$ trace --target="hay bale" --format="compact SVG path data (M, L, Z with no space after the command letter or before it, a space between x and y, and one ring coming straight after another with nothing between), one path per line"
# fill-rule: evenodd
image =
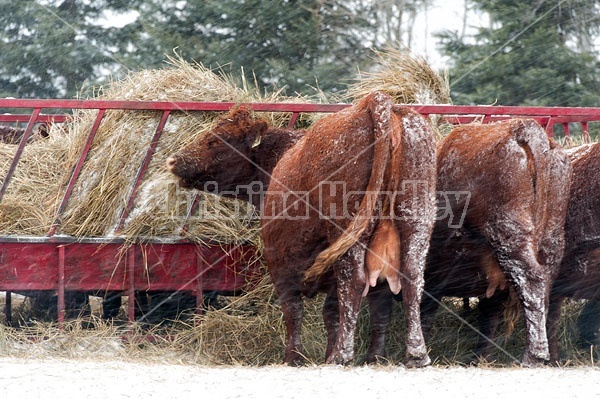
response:
M148 111L108 110L99 128L68 203L61 217L59 233L76 237L100 237L113 235L123 213L138 170L143 161L160 118L161 112ZM61 126L52 126L49 139L27 145L8 190L0 206L0 234L44 236L50 230L73 170L78 161L97 114L97 110L76 110L70 121ZM119 234L131 238L180 236L192 195L192 190L182 190L177 187L176 180L164 167L166 158L196 138L198 134L208 131L218 116L216 112L173 112L169 118L148 169L139 188L133 207ZM212 71L197 63L189 63L179 58L169 57L167 68L135 72L98 90L96 99L111 100L171 101L284 102L307 102L306 98L281 98L277 92L264 97L246 84L241 88L235 85L232 78ZM200 194L201 208L209 210L211 218L194 217L185 232L185 236L193 240L209 239L221 242L259 242L255 211L245 203ZM3 144L0 148L0 167L7 171L17 146ZM275 126L286 124L290 114L264 113L260 117L267 118ZM242 209L242 218L232 217L233 212Z
M61 183L67 171L63 163L68 153L72 138L67 136L58 128L55 133L47 139L28 144L25 148L4 197L0 203L0 234L7 235L20 235L43 236L48 232L54 220L56 207L60 200L63 189ZM0 146L0 166L5 173L9 168L16 150L17 146L4 144Z
M146 153L160 117L160 113L116 110L107 113L99 130L63 218L62 232L73 236L105 236L113 234L123 211L134 179ZM179 236L181 232L192 196L189 190L179 190L174 177L164 168L166 158L211 128L218 114L175 112L169 118L135 200L134 206L120 233L127 237ZM102 90L101 99L117 99L155 101L225 101L238 103L264 101L305 101L305 99L281 99L275 93L268 98L261 97L256 90L241 89L224 75L220 76L198 64L190 64L178 58L170 58L171 68L133 73L122 81L114 83ZM221 242L259 242L256 217L232 217L234 210L247 208L248 204L222 198L215 199L201 193L202 208L210 209L211 218L195 218L185 231L185 236L193 240L210 239ZM274 113L267 116L274 125L283 125L287 116ZM81 125L83 134L88 131L95 115L84 115ZM246 209L241 215L255 215L251 209Z

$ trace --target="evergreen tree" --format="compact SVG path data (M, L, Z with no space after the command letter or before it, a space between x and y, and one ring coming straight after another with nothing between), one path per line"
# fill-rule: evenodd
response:
M195 0L177 1L145 0L102 0L91 2L71 0L23 0L18 2L0 0L3 12L0 16L0 47L3 57L0 67L0 95L27 98L75 97L84 85L102 84L108 75L119 79L127 70L163 67L166 55L173 55L174 48L186 59L200 61L208 67L229 67L232 77L240 76L242 66L250 82L256 77L260 87L283 88L291 95L295 92L314 93L312 86L318 85L323 91L330 92L341 90L369 58L374 39L372 22L368 20L371 5L360 0L335 0L325 2L321 0ZM114 16L127 11L137 12L138 18L122 27L105 26Z
M448 32L441 35L444 53L451 58L450 75L452 98L456 104L544 105L563 106L598 106L600 102L600 73L598 59L591 46L591 39L600 30L600 0L529 1L481 0L470 0L475 7L489 16L490 22L489 27L480 28L473 38L459 38L458 33Z
M42 2L29 0L14 1L8 0L0 0L0 8L4 11L0 15L0 52L2 59L0 66L0 95L27 98L74 97L86 82L93 81L104 73L103 68L108 68L117 63L109 48L120 41L117 28L105 28L92 22L97 21L106 15L106 10L123 11L128 3L122 0L106 0L91 2L83 2L72 0Z
M231 69L233 76L239 76L243 67L248 81L256 79L261 87L271 86L284 89L289 94L296 92L306 93L313 92L310 86L319 85L323 91L336 91L344 88L348 81L367 60L372 41L366 40L370 26L365 16L368 10L357 1L282 0L189 0L185 2L146 2L136 25L127 28L139 37L134 41L138 49L130 54L139 65L150 66L160 62L156 55L172 54L174 47L185 59L193 59L213 68L225 66Z

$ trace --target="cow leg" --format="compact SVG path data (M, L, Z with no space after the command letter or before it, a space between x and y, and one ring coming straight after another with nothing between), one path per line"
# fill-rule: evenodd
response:
M370 290L368 297L370 313L370 343L366 360L367 363L375 363L386 356L385 345L385 339L388 326L391 319L392 309L392 296L387 284L378 284L375 288Z
M565 298L557 295L551 295L549 305L547 319L546 323L547 327L550 356L550 360L552 364L558 364L559 357L558 346L558 330L561 312L561 308Z
M437 312L441 298L436 297L426 291L422 298L421 303L420 309L421 315L421 322L423 334L429 339L434 322L436 312Z
M478 321L479 335L477 345L474 352L476 357L475 362L479 359L488 359L494 346L492 341L496 333L496 331L502 317L502 299L496 295L490 298L480 298L478 305Z
M346 254L341 257L334 265L335 276L337 283L337 287L339 302L339 320L340 322L335 344L332 352L327 359L327 363L342 364L347 364L353 359L354 353L354 337L357 319L363 291L366 284L366 276L364 266L366 247L359 242L351 247Z
M405 363L406 367L424 367L429 365L431 361L428 355L422 329L420 309L424 286L424 271L426 256L429 246L429 236L426 227L419 223L412 223L412 221L401 222L400 232L401 252L401 273L402 299L407 317L406 358Z
M420 319L420 301L422 293L422 285L418 281L423 278L421 273L408 273L411 271L407 271L402 274L407 277L403 277L402 286L403 302L407 319L406 357L405 364L408 367L421 367L428 366L431 362L427 352Z
M335 287L327 295L323 307L322 314L327 333L327 347L325 357L327 360L333 351L334 346L336 341L337 333L339 326L339 303Z
M515 287L524 310L526 333L526 346L522 361L523 366L533 366L549 360L549 354L546 330L546 306L549 289L549 275L537 261L531 242L520 243L514 236L520 234L513 231L513 236L503 240L505 246L498 249L498 260L504 271L508 273L511 281L515 283Z
M295 366L302 365L304 361L302 354L301 333L303 310L303 301L299 292L294 294L284 295L282 298L280 295L280 300L286 328L286 346L284 362L291 366Z

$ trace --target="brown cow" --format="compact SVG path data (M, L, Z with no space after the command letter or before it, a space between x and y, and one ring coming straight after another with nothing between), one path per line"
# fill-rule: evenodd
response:
M497 322L499 301L507 292L502 290L510 285L515 291L525 315L526 327L526 346L522 361L524 365L533 365L549 359L545 320L550 286L557 273L564 247L564 223L569 193L571 166L566 153L548 138L544 130L533 120L515 119L488 125L469 125L455 128L438 146L438 203L444 205L434 229L425 276L425 295L422 302L424 330L430 328L439 299L443 296L478 296L489 320L483 333L492 337ZM490 347L480 342L478 349L485 353Z
M260 209L262 193L268 185L272 170L285 151L294 145L304 135L304 131L269 127L266 121L252 117L247 108L241 107L232 110L226 115L220 118L207 134L202 135L182 150L167 159L167 168L179 178L182 187L192 187L202 190L216 183L219 193L225 196L233 197L250 202ZM256 183L262 187L255 187Z
M11 126L4 125L0 125L0 143L11 144L19 144L25 133L25 129ZM49 136L49 126L45 123L39 124L38 130L29 136L28 142L32 142Z
M275 168L265 199L262 219L262 231L265 258L282 306L286 327L286 363L291 364L302 361L302 349L300 335L302 316L302 295L311 296L323 290L327 295L323 312L328 333L327 362L346 363L353 359L354 331L361 298L375 285L374 302L390 302L392 289L395 294L401 289L407 313L407 366L422 366L430 363L421 329L420 318L420 302L423 286L423 270L435 213L435 143L431 129L424 118L408 108L394 107L389 96L376 92L364 98L351 107L322 119L293 147L285 154ZM382 341L371 342L370 356L382 349Z
M565 252L561 265L560 272L552 288L548 318L548 330L551 358L553 362L558 361L558 352L557 331L560 315L561 305L566 297L572 297L578 299L600 299L600 143L584 145L568 151L573 167L570 196L565 227L565 233L566 239Z
M183 185L204 189L207 182L216 182L220 188L227 188L227 194L235 193L238 198L252 201L255 205L259 205L259 195L246 196L239 186L250 187L257 179L264 187L268 183L271 171L283 152L294 144L305 132L269 128L264 121L254 120L246 110L233 110L230 114L222 118L209 133L198 138L194 143L168 159L167 166L175 175L179 176ZM373 361L384 354L384 346L385 330L389 320L391 307L389 304L391 293L387 286L379 285L374 289L370 289L368 295L371 308L371 342L367 359ZM329 353L331 352L337 331L336 322L338 310L335 280L321 279L320 289L333 293L327 298L324 310L324 316L328 326ZM286 356L286 361L291 364L299 362L300 354L290 350L291 356ZM387 248L381 234L373 238L373 245ZM419 116L410 114L405 120L408 127L412 121L420 122ZM370 264L374 274L382 271L372 259ZM398 290L398 279L386 275L394 286L394 290ZM427 132L426 142L415 146L433 145L433 141ZM418 137L407 136L405 145L410 146ZM301 286L302 275L299 271L293 284ZM431 154L425 161L429 163L434 159L434 149L430 149ZM356 127L347 132L340 132L348 135L356 133ZM427 358L417 359L417 363L429 363ZM389 223L384 223L381 231L389 230ZM362 123L366 122L353 116L353 122ZM306 249L306 244L302 240L298 247ZM372 122L368 120L365 129L370 127ZM426 166L427 174L433 167ZM411 168L420 159L414 159ZM385 311L377 311L383 305ZM342 117L348 117L348 113L343 113ZM390 100L385 98L386 107ZM314 255L306 251L314 260ZM357 161L350 158L349 162ZM429 176L431 183L434 179ZM400 114L408 111L402 110ZM366 115L361 115L364 120Z

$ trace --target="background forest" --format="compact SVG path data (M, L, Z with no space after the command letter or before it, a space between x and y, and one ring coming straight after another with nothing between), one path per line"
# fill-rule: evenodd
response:
M0 0L0 54L0 96L24 98L68 98L89 96L91 88L124 76L129 71L163 67L165 58L176 50L184 59L197 61L211 68L222 68L235 77L244 74L246 79L269 91L282 89L285 94L314 94L316 88L328 94L342 93L359 71L368 71L372 62L373 50L387 46L412 49L414 45L414 22L416 17L434 7L437 0L112 0L83 1L79 0ZM457 2L464 10L461 30L439 32L434 25L428 29L437 33L436 46L445 61L443 67L448 73L454 104L541 105L564 106L600 106L600 74L596 38L600 30L600 0L467 0ZM474 20L486 22L481 27L474 24Z

